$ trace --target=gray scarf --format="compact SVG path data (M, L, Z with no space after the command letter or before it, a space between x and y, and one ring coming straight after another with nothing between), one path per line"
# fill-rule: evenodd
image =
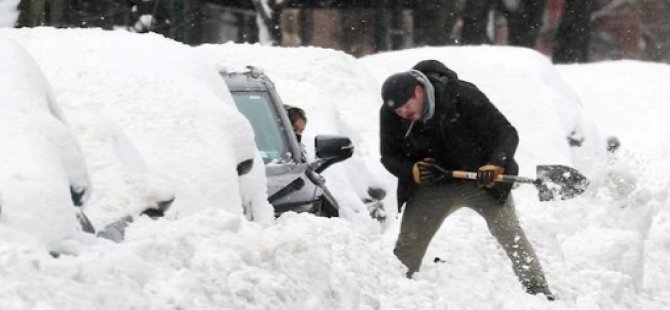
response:
M435 110L435 92L434 87L427 77L421 72L417 70L410 70L409 73L416 78L423 87L425 91L424 93L423 110L421 120L425 122L429 120L433 117ZM408 136L413 128L415 122L412 122L409 127L405 135L405 139Z

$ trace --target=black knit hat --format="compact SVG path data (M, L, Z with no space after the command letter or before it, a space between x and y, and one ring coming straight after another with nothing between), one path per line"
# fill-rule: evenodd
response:
M386 106L392 109L397 109L406 103L414 94L415 85L419 85L419 81L412 75L408 72L400 72L392 75L386 79L382 86L382 98Z

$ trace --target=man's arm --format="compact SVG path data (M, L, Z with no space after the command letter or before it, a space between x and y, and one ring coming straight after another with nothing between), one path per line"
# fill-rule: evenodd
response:
M513 160L519 141L519 139L517 131L501 112L492 104L486 96L473 85L470 84L465 87L464 93L471 99L471 104L467 107L471 110L470 120L474 128L478 130L483 137L484 148L491 151L487 162L505 167Z

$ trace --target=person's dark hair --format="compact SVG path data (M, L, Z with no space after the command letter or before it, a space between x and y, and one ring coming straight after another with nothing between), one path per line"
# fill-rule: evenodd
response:
M292 123L299 119L303 119L306 123L307 121L306 115L303 109L296 107L287 105L283 105L286 110L288 115L291 122Z

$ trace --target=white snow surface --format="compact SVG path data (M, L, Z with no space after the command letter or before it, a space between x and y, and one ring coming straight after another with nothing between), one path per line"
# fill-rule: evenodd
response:
M2 0L0 3L0 27L13 27L17 21L19 13L17 7L20 1L21 0Z
M312 48L281 48L229 44L191 48L157 36L90 30L37 29L0 31L23 45L40 64L83 149L94 189L86 209L101 224L137 200L152 190L128 193L139 186L118 170L134 170L162 196L186 197L168 218L155 221L141 216L127 229L125 241L117 244L101 240L81 245L77 255L62 255L57 260L33 242L8 242L6 225L0 220L0 309L133 309L544 309L669 309L670 301L670 238L668 144L664 85L669 83L668 65L622 61L557 67L533 50L505 47L452 47L415 49L355 59L341 52ZM588 175L593 186L578 199L556 202L539 202L534 188L522 185L514 193L520 220L542 263L556 302L523 293L507 258L477 214L464 208L447 219L429 247L422 270L411 281L404 277L404 266L391 254L398 229L392 198L385 201L391 215L383 232L362 218L356 190L362 182L383 183L393 197L395 180L378 163L378 131L379 85L388 74L405 70L425 58L436 58L482 89L519 130L521 141L517 155L523 175L534 176L535 164L564 164L577 167ZM250 126L233 110L231 99L215 70L250 64L264 67L287 103L306 108L309 119L306 136L329 133L350 135L358 148L354 159L328 169L328 184L352 214L341 219L325 219L306 214L287 213L275 221L248 222L241 212L243 200L264 200L264 176L256 174L240 180L234 175L235 163L254 152ZM618 135L622 143L620 152L611 156L603 153L605 135ZM566 138L575 128L584 139L583 149L569 149ZM101 134L120 142L114 147L94 136ZM107 172L94 164L121 167ZM229 170L213 177L216 166ZM95 203L96 194L110 196ZM446 263L432 263L437 255Z

